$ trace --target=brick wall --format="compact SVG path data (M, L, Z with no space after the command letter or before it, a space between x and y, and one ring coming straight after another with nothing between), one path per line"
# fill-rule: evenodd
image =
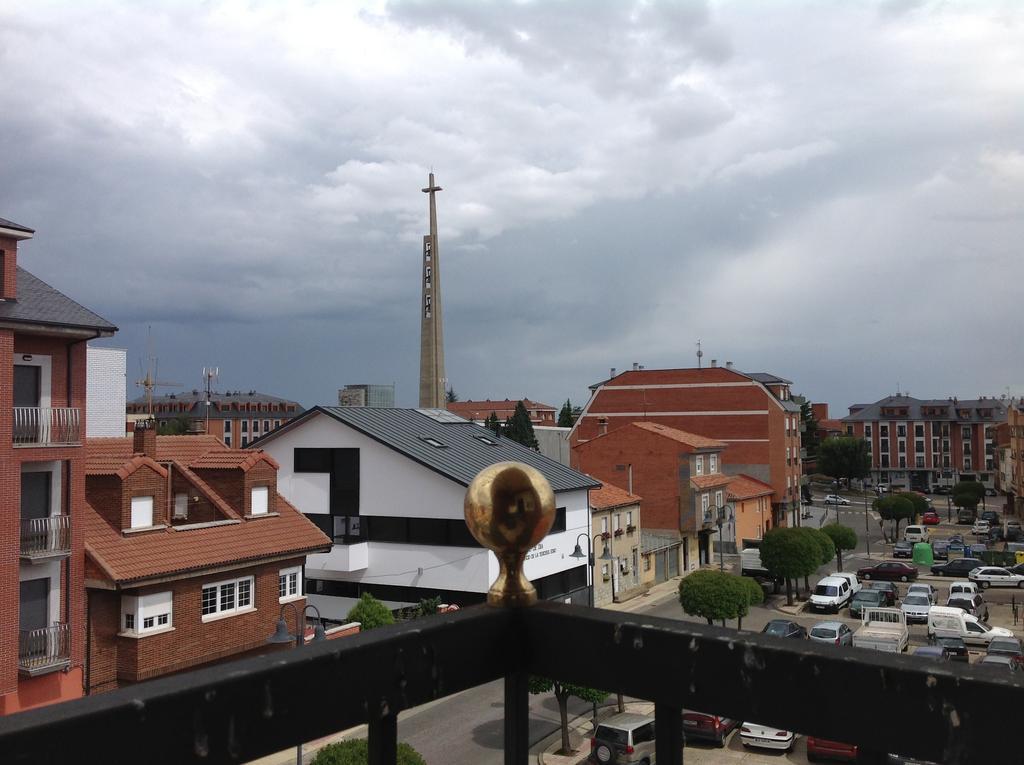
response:
M245 474L243 499L244 503L244 514L251 515L251 491L253 487L264 486L269 487L268 496L268 512L276 512L276 490L277 472L272 466L265 462L261 462L254 466Z
M89 674L93 692L104 690L183 670L213 661L228 660L250 651L273 650L265 641L274 632L281 608L278 598L278 573L281 569L303 565L304 557L289 560L111 594L116 604L115 608L105 602L108 592L92 591L93 607L94 640ZM173 630L140 638L117 637L120 627L120 599L122 594L144 594L169 591L173 591ZM236 579L250 575L254 576L254 611L203 622L201 611L201 591L204 584ZM293 635L295 624L292 609L286 607L286 620ZM305 604L305 598L293 602L300 614ZM112 666L116 666L116 684L109 679Z
M221 512L202 494L197 491L189 481L182 477L178 471L171 466L172 484L171 508L173 513L174 496L180 493L185 493L188 497L188 515L185 521L174 521L175 525L185 523L189 524L210 522L225 519Z
M4 252L3 263L3 272L0 276L0 297L8 299L16 299L16 270L18 241L9 237L0 236L0 251Z
M19 562L20 532L19 513L14 510L20 506L20 463L14 456L13 441L13 358L14 334L8 330L0 330L0 506L5 510L0 515L0 610L7 618L0 619L0 696L17 690L18 632L17 615L20 596L19 587Z
M204 481L233 509L240 514L245 514L247 505L244 495L244 478L241 470L233 468L231 469L194 469L193 471Z
M122 481L121 504L121 529L127 529L131 527L131 501L133 497L150 496L154 497L153 506L153 525L165 524L170 522L168 511L167 479L151 467L147 465L143 465Z

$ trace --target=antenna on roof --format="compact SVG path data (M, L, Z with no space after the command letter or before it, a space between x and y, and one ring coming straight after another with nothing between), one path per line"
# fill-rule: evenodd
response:
M219 371L219 367L204 367L202 371L202 375L204 379L205 393L205 433L209 435L209 422L211 402L212 387L212 383L218 379Z
M701 342L698 338L696 345L697 349L696 354L698 362L698 367L700 370L702 363L703 352L701 349Z
M153 418L153 388L158 387L182 387L182 383L157 380L158 358L153 354L151 331L151 326L147 325L147 365L145 375L142 379L136 381L136 385L144 388L146 397L147 411L150 417Z

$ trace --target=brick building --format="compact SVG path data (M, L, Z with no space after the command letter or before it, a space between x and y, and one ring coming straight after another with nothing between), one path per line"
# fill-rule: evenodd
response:
M263 452L228 449L212 436L156 436L154 428L139 424L131 438L91 439L87 442L85 531L88 643L85 679L86 693L99 692L225 659L270 650L266 642L284 612L290 627L305 608L304 577L305 555L330 549L330 540L277 493L277 463Z
M446 404L447 410L465 419L476 422L481 423L489 417L492 412L496 414L500 422L504 422L513 415L518 400L492 401L488 399L481 401L469 401L451 402ZM526 399L521 399L533 425L555 426L557 420L555 407Z
M624 485L628 491L644 497L641 522L645 530L672 534L681 541L682 571L688 571L710 560L712 531L717 531L715 507L726 507L729 477L721 472L724 443L652 422L634 422L576 445L572 453L573 467L606 482ZM724 538L735 538L732 527L725 529Z
M177 393L153 397L153 416L161 426L183 416L191 421L190 432L218 436L228 447L245 448L256 439L278 428L303 412L303 407L296 402L253 391L243 392L239 391L213 392L210 398L210 407L206 406L206 392L194 388L191 392ZM148 403L144 396L127 403L129 430L136 419L148 419ZM209 409L209 432L205 429Z
M1007 419L1007 403L997 398L921 400L904 395L894 395L871 404L851 405L849 415L843 419L847 434L867 439L872 460L871 480L876 483L888 483L891 487L928 491L935 485L950 486L960 481L975 480L994 490L996 466L995 456L996 427Z
M1007 496L1006 506L1011 513L1024 514L1024 405L1018 398L1007 407L1006 432L1006 441L1008 445L1006 459L1008 463L1008 476L1009 480L1005 489Z
M19 243L32 238L33 230L0 218L0 504L4 509L0 523L0 622L0 715L81 696L85 645L82 514L84 505L84 455L81 445L85 429L86 379L86 341L113 334L117 328L19 267Z
M570 434L570 443L573 447L634 422L655 422L722 442L727 446L723 453L722 471L729 475L745 474L773 486L771 526L786 525L786 510L796 513L799 507L801 475L800 407L792 399L790 381L767 373L742 373L728 365L694 369L651 370L639 368L623 372L591 387L592 396ZM646 506L649 492L641 491Z

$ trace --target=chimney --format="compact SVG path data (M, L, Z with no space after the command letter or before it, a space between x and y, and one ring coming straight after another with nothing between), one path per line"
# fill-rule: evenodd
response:
M710 366L713 368L717 367L717 359L711 359Z
M606 418L600 418L598 422L599 435L607 434L608 430L608 422Z
M133 452L136 454L141 454L156 460L156 423L154 419L136 421L133 434Z
M613 379L616 375L616 368L612 367L611 369L610 367L610 373L609 377Z
M733 362L731 361L726 361L726 365L725 363L726 368L731 370L733 367Z
M632 367L633 371L637 371L639 367L639 365L637 362L633 362L633 363Z
M24 240L32 238L34 231L25 227L0 219L0 300L16 300L16 282L18 242Z

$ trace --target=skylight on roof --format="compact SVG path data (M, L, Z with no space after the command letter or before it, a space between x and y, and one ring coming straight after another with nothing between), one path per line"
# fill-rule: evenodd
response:
M459 423L466 422L465 419L453 413L443 409L429 408L418 408L417 412L438 422L447 423Z
M497 442L485 436L481 435L477 435L473 437L479 441L488 445L493 445L491 446L497 445Z
M443 443L431 437L420 437L420 440L435 448L441 449L442 448L447 448Z

